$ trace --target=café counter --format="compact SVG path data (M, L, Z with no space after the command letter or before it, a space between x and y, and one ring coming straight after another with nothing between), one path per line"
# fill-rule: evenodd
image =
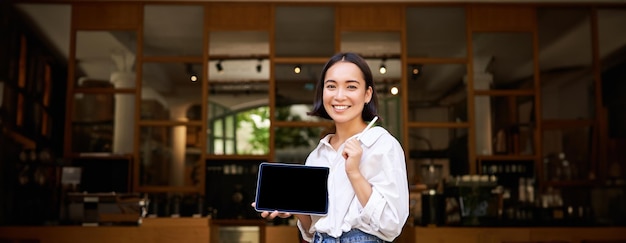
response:
M81 243L85 242L96 243L135 243L139 242L162 243L199 243L218 242L217 236L219 227L238 226L258 226L259 243L291 243L298 242L298 229L294 226L279 226L269 225L263 220L210 220L206 218L145 218L139 226L0 226L0 242L5 243ZM596 243L611 243L626 242L626 227L420 227L406 226L401 236L393 242L404 243L412 242L420 243L495 243L516 242L520 243L541 242Z
M267 221L261 220L210 220L206 218L144 218L139 226L86 226L74 225L52 226L0 226L0 243L82 243L86 242L93 243L136 243L140 242L159 243L198 243L219 242L217 238L219 234L217 230L221 227L234 226L256 226L261 230L258 230L259 242L292 243L298 241L298 232L295 226L266 226Z

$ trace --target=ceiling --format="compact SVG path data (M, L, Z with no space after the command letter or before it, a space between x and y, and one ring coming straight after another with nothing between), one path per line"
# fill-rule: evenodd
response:
M266 58L269 54L269 37L266 33L250 32L224 32L210 34L209 54L219 56L250 57L223 61L225 72L219 74L215 67L216 60L210 61L208 74L210 82L224 84L218 88L225 90L245 89L249 91L260 85L260 89L268 89L261 81L269 79L269 62ZM540 60L542 72L577 69L572 75L590 75L591 50L579 50L579 46L591 46L589 32L589 17L579 11L552 11L538 12L540 47ZM155 6L145 9L144 55L178 54L202 56L202 9L185 6ZM492 73L496 83L519 83L532 78L532 36L516 33L492 35L473 35L475 71ZM276 12L276 52L318 55L332 49L334 30L318 26L330 26L334 23L332 11L326 11L322 8L314 13L307 13L297 9L288 9ZM97 80L109 80L112 69L124 69L124 62L134 63L134 56L125 53L135 53L134 46L136 35L117 32L92 32L77 34L77 59L84 77ZM414 18L412 29L421 30L407 33L410 55L418 55L410 50L424 50L428 53L462 57L466 55L465 35L462 29L460 36L452 34L454 28L464 28L464 14L454 14L454 8L449 12L420 11L406 18ZM343 33L341 50L358 50L361 54L372 57L368 59L376 80L381 81L397 82L401 76L400 60L391 58L385 61L389 71L383 75L376 71L384 56L398 56L401 50L398 35L386 33ZM43 33L66 59L69 53L71 7L67 4L30 4L18 4L18 8L31 18ZM418 77L419 83L411 84L411 99L430 104L442 102L462 84L466 66L425 65L423 70L429 70ZM202 66L198 63L185 65L144 65L144 82L160 95L179 95L197 86L189 85L188 75L190 71L200 73ZM618 13L607 12L598 16L602 25L600 31L611 34L600 35L602 46L599 54L602 59L610 57L617 61L606 60L602 63L623 62L626 43L626 31L622 30L626 19ZM302 75L294 75L290 65L277 65L275 71L277 81L292 81L313 82L319 78L322 64L305 66ZM310 86L298 85L283 93L295 101L310 102ZM242 105L242 100L224 101L227 106ZM291 43L306 43L307 48L291 45ZM300 21L304 13L311 18L306 22ZM101 68L107 62L113 68ZM173 12L179 12L174 18L168 17ZM122 61L112 62L112 55ZM260 71L255 68L258 64L262 65ZM442 21L426 21L438 18ZM244 83L248 86L231 85ZM300 25L293 25L294 21L298 21Z

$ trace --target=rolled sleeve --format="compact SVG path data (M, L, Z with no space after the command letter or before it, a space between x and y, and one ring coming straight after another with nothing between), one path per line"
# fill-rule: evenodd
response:
M372 193L366 205L362 207L358 200L353 201L356 205L350 208L358 208L358 215L355 219L359 228L365 232L375 235L384 240L389 241L393 241L401 232L408 217L409 212L408 184L404 152L395 138L390 135L382 135L370 137L370 140L364 144L369 147L376 147L376 149L369 150L366 161L362 161L362 171L372 186Z
M307 233L308 229L306 230L304 229L299 220L297 220L297 226L299 230L299 232L304 240L308 242L312 242L312 237L309 237Z

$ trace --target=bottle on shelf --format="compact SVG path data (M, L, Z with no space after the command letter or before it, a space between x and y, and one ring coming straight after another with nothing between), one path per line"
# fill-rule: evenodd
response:
M526 194L526 199L529 204L534 204L535 202L535 197L534 178L528 178L527 177L525 190L527 195Z
M565 159L565 154L562 152L560 152L548 162L549 164L549 174L550 180L555 181L560 181L564 179L565 179L565 172L564 170L569 166L569 162Z
M573 179L572 172L572 166L570 162L570 161L565 158L565 154L562 152L560 152L558 157L560 165L561 170L561 180L571 180Z
M544 181L548 181L551 179L550 176L551 170L550 163L551 161L550 156L547 156L543 158L543 177Z
M495 154L507 154L508 150L507 145L507 135L504 129L499 129L496 136L495 140L494 149Z
M518 187L518 201L523 204L527 201L526 186L526 178L522 177L519 178Z

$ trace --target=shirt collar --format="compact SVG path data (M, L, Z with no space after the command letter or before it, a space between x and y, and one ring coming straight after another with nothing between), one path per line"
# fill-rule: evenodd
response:
M384 134L386 130L381 127L375 126L373 127L361 134L360 140L362 144L368 147L369 147L374 144L374 143L380 136Z
M371 127L371 128L361 135L360 140L362 144L368 147L369 147L374 144L374 143L380 136L384 134L386 130L381 127L375 126ZM331 146L329 142L331 137L335 135L333 134L329 134L320 140L320 143L324 144L328 146ZM359 134L355 135L356 136Z

